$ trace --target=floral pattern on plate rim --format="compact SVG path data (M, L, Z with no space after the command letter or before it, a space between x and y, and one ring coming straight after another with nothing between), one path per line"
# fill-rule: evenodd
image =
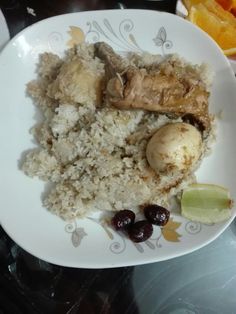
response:
M133 51L142 52L144 51L139 45L135 37L132 32L134 28L134 22L130 19L125 19L121 21L119 25L118 30L114 30L114 29L108 19L104 18L102 24L94 20L91 22L87 22L88 31L84 32L80 27L74 26L70 26L70 30L68 32L70 38L66 45L70 48L85 41L96 42L104 39L112 44L115 44L119 49ZM161 48L162 55L164 55L166 49L170 49L173 47L173 43L167 38L167 34L164 26L161 26L156 35L153 39L153 41L156 46Z
M144 253L146 247L153 250L157 248L162 248L165 242L165 241L172 242L176 243L181 241L182 235L177 231L183 223L181 222L175 221L172 216L169 221L164 227L154 226L154 234L151 238L146 241L142 243L137 243L131 242L139 253ZM115 254L119 254L125 251L127 245L126 241L130 241L124 233L120 231L116 231L105 221L89 217L89 220L99 225L103 229L110 240L113 241L109 246L110 251ZM79 247L84 237L88 235L83 228L78 226L78 221L74 220L73 222L68 223L65 227L65 231L71 235L71 243L75 248ZM197 222L187 221L184 226L184 230L190 235L194 235L200 232L202 228L202 224ZM118 240L115 240L115 236L118 236Z

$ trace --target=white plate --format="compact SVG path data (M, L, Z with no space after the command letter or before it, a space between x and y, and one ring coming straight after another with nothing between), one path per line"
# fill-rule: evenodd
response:
M216 238L230 223L235 215L234 208L232 219L224 223L210 226L190 222L177 215L172 215L173 220L168 230L155 227L154 235L149 241L136 245L112 230L101 226L95 218L79 220L70 224L51 214L42 206L41 197L45 187L43 182L28 177L18 168L25 151L34 146L29 130L35 123L35 107L30 99L25 96L25 83L36 77L35 66L40 52L51 51L61 55L73 38L74 43L84 38L91 42L100 40L108 42L116 50L137 50L144 49L154 53L177 53L194 63L207 62L216 72L210 102L210 112L218 113L222 110L222 117L218 124L217 142L213 147L213 154L204 160L197 174L199 182L220 184L230 189L234 199L236 199L236 169L234 160L236 153L234 137L236 133L236 86L232 70L227 59L223 55L217 45L204 33L192 24L179 17L170 14L140 10L112 10L77 13L54 17L35 24L17 35L3 50L0 57L0 92L1 96L0 119L1 152L0 156L1 172L1 199L0 220L3 227L10 237L28 252L42 259L56 264L75 267L96 268L114 267L140 264L164 260L185 254L204 246ZM70 32L72 26L77 27Z
M182 17L186 17L188 13L187 10L184 5L182 1L180 0L178 0L176 4L176 13L177 15ZM231 66L235 74L236 74L236 59L230 58L229 56L228 60L229 59Z

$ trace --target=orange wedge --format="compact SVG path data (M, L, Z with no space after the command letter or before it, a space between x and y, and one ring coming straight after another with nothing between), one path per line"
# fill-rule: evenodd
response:
M224 10L229 11L230 11L233 5L233 0L216 0L221 6Z
M216 0L222 7L225 10L231 12L236 18L236 0Z
M218 1L223 1L221 0L183 0L186 7L189 13L191 10L191 8L199 4L201 4L205 7L206 7L209 12L213 13L223 21L227 21L228 22L236 27L236 20L235 16L231 13L225 10ZM236 7L236 0L230 0L231 2L229 9L233 8L234 3L231 1L235 1L235 9Z
M235 3L235 7L231 8L230 12L235 16L236 19L236 5Z
M209 0L205 0L204 3L205 7L211 12L213 13L223 21L225 21L227 22L236 28L236 18L229 12L223 9L223 7L215 1Z
M203 0L182 0L184 5L189 13L189 10L190 12L191 7L200 3L202 3L205 1Z
M193 23L195 24L205 31L215 40L217 40L220 34L221 28L222 27L219 19L214 15L207 10L204 5L200 4L191 7L189 14L187 18L189 20Z
M227 56L234 55L236 47L236 20L232 14L226 11L219 5L213 0L206 0L201 3L191 6L187 19L198 26L210 35L218 44L222 49Z
M214 8L212 7L217 6L215 9L215 10L219 10L219 8L217 5L218 3L223 10L231 12L234 16L236 12L236 0L218 0L214 1L198 0L182 0L187 10L190 11L191 7L200 3L204 4L204 6L206 2L211 2L211 6L214 10Z

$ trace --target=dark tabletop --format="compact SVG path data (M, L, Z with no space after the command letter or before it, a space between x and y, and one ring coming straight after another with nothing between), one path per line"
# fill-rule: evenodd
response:
M193 253L169 261L140 266L97 270L65 268L49 264L34 257L24 251L13 242L0 227L0 314L37 313L68 313L90 314L99 313L130 314L134 313L147 314L155 313L168 314L236 314L236 226L234 221L229 228L213 243ZM11 37L27 26L39 20L52 16L69 12L126 7L131 8L143 8L157 10L162 10L174 13L175 9L175 0L157 1L126 0L119 3L113 0L47 0L30 1L0 0L1 8L5 16L10 31ZM34 9L36 17L27 12L26 7Z
M137 0L127 0L118 2L118 1L113 0L47 0L0 0L1 6L0 6L7 20L11 36L13 36L21 30L29 25L45 18L61 14L89 10L111 9L123 7L126 8L137 8L166 11L174 13L176 0L153 1ZM31 15L27 11L27 7L34 9L36 16Z

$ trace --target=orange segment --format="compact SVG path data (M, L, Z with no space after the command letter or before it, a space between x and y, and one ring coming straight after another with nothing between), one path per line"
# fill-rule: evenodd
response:
M202 2L205 2L202 0L183 0L183 3L187 10L190 11L191 7Z
M221 30L221 26L217 17L216 17L212 14L201 4L199 4L199 5L191 7L189 14L187 18L189 20L193 23L195 24L205 31L212 37L216 40L217 39L219 35Z
M223 9L223 7L217 2L222 0L220 0L184 0L184 3L189 13L191 10L191 8L197 5L203 5L209 11L212 13L213 13L223 21L227 21L228 22L236 27L236 19L233 14ZM223 0L224 1L230 1L230 9L233 8L234 3L231 1L235 1L235 9L236 7L236 0Z
M233 15L233 11L234 13L236 9L236 0L218 0L214 1L215 0L211 1L213 5L214 6L216 2L223 8L223 10L231 12ZM182 0L187 10L190 11L191 7L200 3L205 4L206 2L206 0Z
M211 12L213 13L223 21L226 21L236 28L236 18L229 12L223 9L216 1L212 0L206 0L208 1L204 1L204 4L207 9Z
M232 8L231 8L230 12L236 17L236 6Z
M233 0L216 0L221 6L224 10L230 11L233 5Z
M236 46L236 29L233 33L233 30L228 27L220 34L220 35L217 41L220 47L222 47L223 50L229 50Z
M207 0L195 5L190 8L189 14L187 18L189 20L198 26L210 35L219 45L225 51L225 54L230 55L235 54L236 44L236 20L230 13L226 11L219 5L215 1L211 0ZM212 5L215 3L216 6ZM218 11L218 7L220 8ZM229 18L228 13L230 16Z
M236 0L216 0L217 3L220 4L221 7L225 10L229 12L236 17Z

